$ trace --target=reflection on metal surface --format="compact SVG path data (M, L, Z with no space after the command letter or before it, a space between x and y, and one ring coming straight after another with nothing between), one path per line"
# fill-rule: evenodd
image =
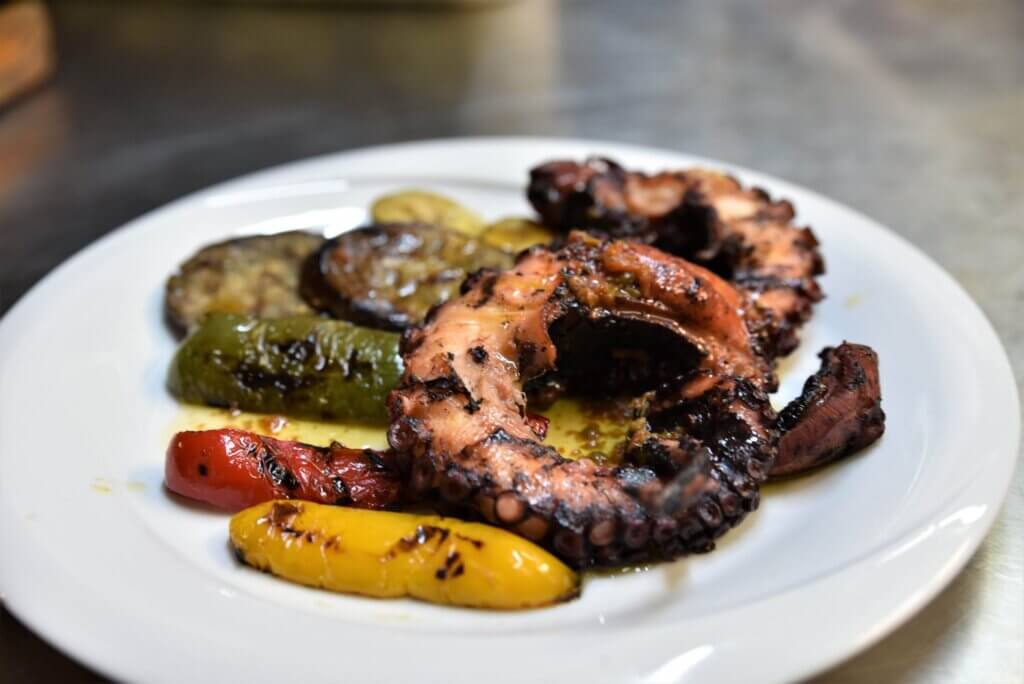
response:
M3 112L5 126L0 132L0 201L7 201L25 183L31 181L34 174L38 174L62 152L62 147L67 144L68 115L63 96L53 90L49 90L21 104L15 109Z
M499 117L503 129L535 130L557 114L531 111L525 93L551 92L559 76L561 4L541 1L506 4L481 11L425 11L415 8L395 8L385 11L355 9L309 8L291 12L263 8L247 11L206 11L193 14L158 5L145 11L120 10L107 13L100 24L106 49L141 64L179 51L183 40L193 47L186 60L178 65L183 75L213 65L224 79L223 92L255 79L283 83L281 94L299 104L312 92L318 100L342 103L345 109L397 109L407 114L419 111L442 112L457 126L464 112L471 115L488 93L501 92L501 100L485 105ZM325 87L325 73L338 87Z

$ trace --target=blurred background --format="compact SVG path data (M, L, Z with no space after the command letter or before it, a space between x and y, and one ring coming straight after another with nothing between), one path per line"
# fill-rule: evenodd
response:
M1024 4L1019 0L757 1L586 0L446 3L416 2L305 3L79 2L0 2L0 315L52 268L83 246L142 213L214 182L306 156L401 140L488 134L580 136L648 144L726 160L790 179L857 208L907 237L949 270L981 305L1004 340L1021 383L1024 353ZM1007 508L969 568L924 612L879 645L820 678L829 682L1024 682L1024 487L1020 471ZM0 608L0 669L4 682L99 679L39 641Z

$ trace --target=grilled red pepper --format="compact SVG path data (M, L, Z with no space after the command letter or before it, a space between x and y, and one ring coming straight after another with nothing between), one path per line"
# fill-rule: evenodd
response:
M234 511L273 499L292 498L324 503L375 509L393 507L399 500L401 483L392 453L366 449L350 449L336 443L329 447L318 447L298 442L279 440L236 429L179 432L173 437L166 455L165 482L168 489L180 495Z

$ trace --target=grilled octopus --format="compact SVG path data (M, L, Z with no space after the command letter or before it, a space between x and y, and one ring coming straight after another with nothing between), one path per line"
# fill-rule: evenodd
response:
M610 159L592 158L584 162L552 161L533 168L526 195L548 226L564 232L578 228L594 234L642 241L709 268L747 293L766 318L751 333L760 340L758 351L770 359L788 354L799 344L797 333L823 295L815 278L825 270L816 239L811 230L793 225L794 211L789 201L776 201L760 188L744 188L734 177L704 169L662 172L652 175L627 171ZM779 458L771 477L794 475L855 452L874 442L884 432L876 354L862 345L847 344L822 351L822 369L809 380L802 394L781 413L779 426L783 431Z
M823 297L815 278L823 272L823 261L817 249L818 242L810 229L793 225L794 209L788 201L775 201L761 188L746 189L732 176L704 169L662 172L652 175L627 171L610 159L592 158L584 162L552 161L532 169L527 197L548 227L563 232L579 229L603 236L640 240L704 266L748 292L755 303L769 314L765 350L777 357L790 353L798 345L797 330L811 316L812 305Z
M837 347L824 349L819 355L823 362L819 371L807 379L801 395L788 404L779 415L778 427L781 432L778 456L770 474L772 478L788 477L827 464L869 446L883 434L885 415L880 406L881 398L877 354L867 346L845 342Z
M523 255L512 271L479 273L465 283L462 295L434 309L422 326L408 330L403 339L404 376L387 401L391 420L388 437L413 490L423 496L435 495L544 545L576 567L668 558L713 549L714 541L758 506L759 489L775 462L778 446L777 421L766 394L777 382L755 334L766 315L753 298L702 267L634 241L600 239L574 232L559 251L536 247ZM527 414L526 383L556 371L568 386L636 396L634 423L619 466L606 467L589 460L570 461L542 442Z

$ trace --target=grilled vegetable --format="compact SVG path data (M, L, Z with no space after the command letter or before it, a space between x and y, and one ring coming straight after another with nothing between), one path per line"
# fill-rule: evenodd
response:
M408 190L384 196L376 200L370 210L374 222L379 224L396 223L421 223L454 230L469 236L478 236L485 226L480 216L451 199L438 194L419 190Z
M578 576L555 557L521 537L494 527L447 518L342 508L295 501L277 501L254 506L234 516L230 524L230 541L240 559L251 566L304 585L377 597L410 597L437 603L483 608L516 609L545 606L575 597L578 593Z
M387 418L384 401L388 393L403 372L396 334L357 327L351 323L311 317L296 317L265 321L235 315L211 314L177 351L169 370L168 387L173 395L186 402L275 414L332 421L348 420L384 422Z
M176 333L183 334L195 328L206 314L212 312L243 314L267 318L314 314L299 293L299 282L303 261L325 242L322 237L298 231L274 235L244 237L206 246L181 265L179 272L168 280L165 293L165 312L168 321Z
M328 242L307 263L303 274L302 293L312 305L337 317L365 325L394 330L401 330L422 320L431 307L456 295L466 275L484 267L503 269L513 265L511 256L461 233L425 224L387 224L367 227L345 233Z
M328 447L317 447L299 442L279 440L236 429L178 432L172 439L167 451L165 465L165 482L168 489L180 495L234 511L270 500L290 498L379 510L394 505L399 498L401 481L391 452L346 448L336 443Z
M515 254L535 245L548 244L554 239L555 235L547 228L530 220L518 218L507 218L494 223L487 226L480 236L481 240L487 244L507 252Z

